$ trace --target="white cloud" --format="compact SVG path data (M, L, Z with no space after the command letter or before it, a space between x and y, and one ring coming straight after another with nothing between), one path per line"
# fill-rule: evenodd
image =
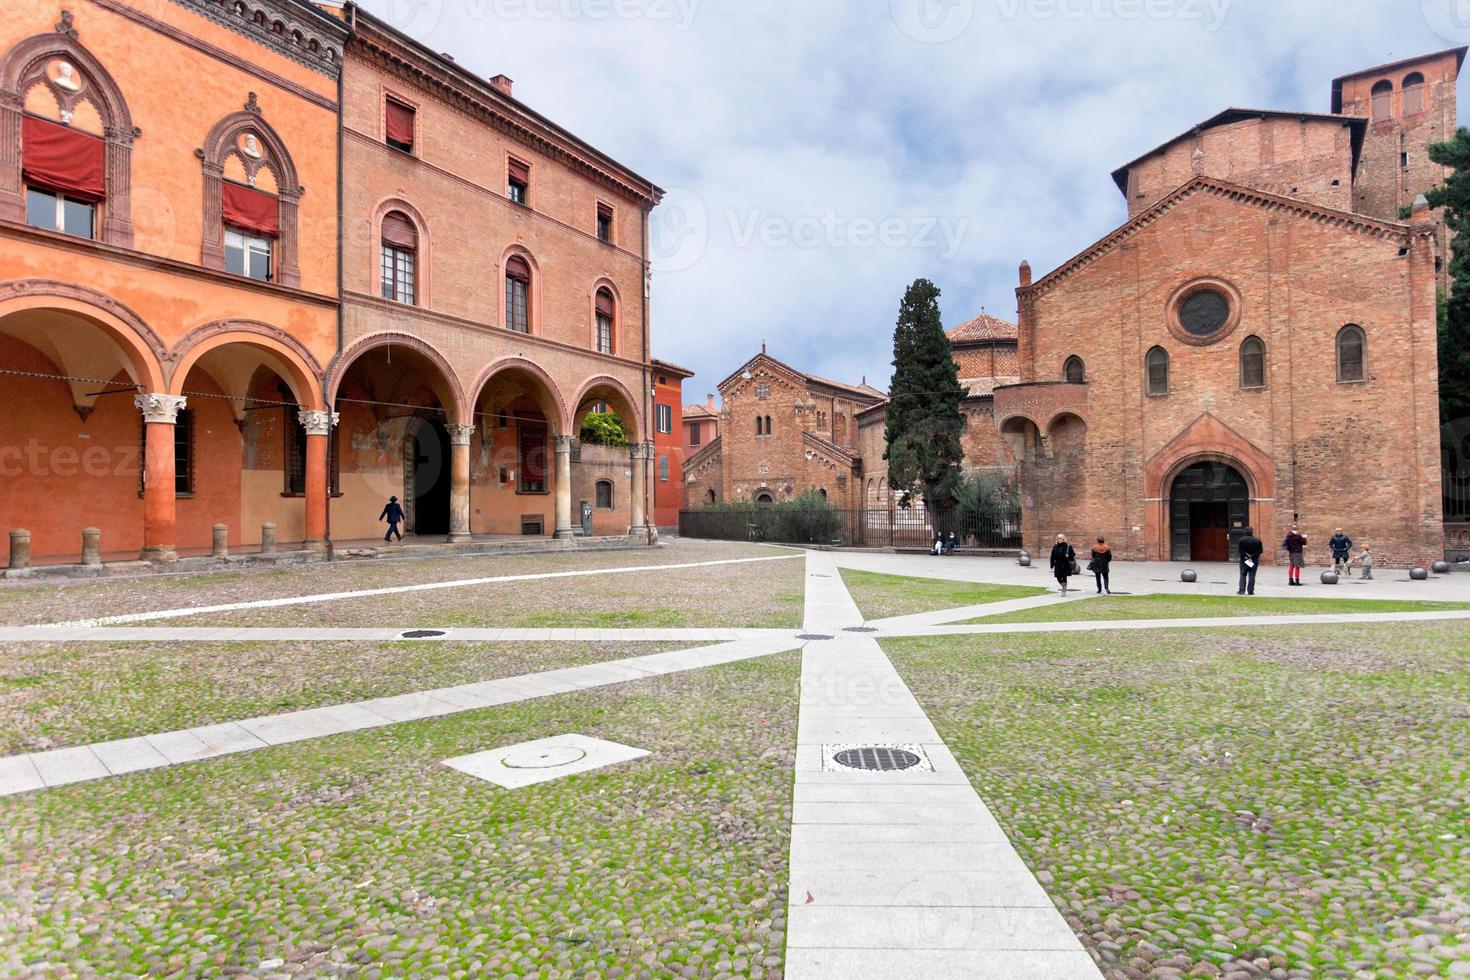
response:
M1024 256L1039 276L1121 222L1125 209L1109 171L1228 105L1328 111L1332 76L1470 40L1445 13L1457 0L1386 4L1378 0L529 0L372 0L364 4L481 75L512 75L519 98L627 165L704 210L709 238L692 265L654 276L654 353L700 372L685 388L693 402L767 340L773 354L817 374L887 384L892 324L903 288L920 274L941 285L947 326L987 309L1012 318L1017 265ZM860 232L870 225L892 233L874 242ZM937 228L964 229L954 244ZM927 221L936 224L933 239L918 233ZM947 43L914 40L927 32Z

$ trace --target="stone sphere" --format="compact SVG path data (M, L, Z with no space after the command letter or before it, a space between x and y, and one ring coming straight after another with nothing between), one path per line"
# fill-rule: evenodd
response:
M1339 577L1338 573L1332 570L1327 570L1321 573L1320 579L1323 585L1335 585L1339 584Z
M1191 569L1186 569L1181 574L1181 581L1185 583L1195 583L1198 579L1197 573Z
M1429 579L1429 572L1425 569L1421 567L1415 567L1410 572L1410 578L1415 581L1423 581Z
M1435 574L1448 574L1451 570L1451 566L1447 561L1441 560L1433 563L1432 569Z
M1018 562L1021 567L1029 567L1032 562L1032 558L1029 552L1023 549L1018 556Z

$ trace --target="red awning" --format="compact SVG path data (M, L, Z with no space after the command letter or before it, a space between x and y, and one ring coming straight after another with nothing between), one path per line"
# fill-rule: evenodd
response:
M406 215L400 212L394 211L385 215L382 221L381 236L384 243L403 250L412 250L416 249L417 237L416 228Z
M510 180L522 184L529 184L529 166L511 157L508 168Z
M414 144L414 125L415 111L410 107L390 98L386 103L386 135L389 140L410 146Z
M101 139L56 123L25 115L22 120L22 168L25 182L93 201L103 201L106 192L105 171L105 145Z
M531 277L530 266L521 256L517 255L509 258L506 263L506 277L522 281L529 281Z
M236 183L226 181L222 183L221 201L222 217L224 225L275 238L280 233L279 202L276 196Z
M614 301L612 296L609 291L605 289L600 289L596 295L596 311L598 315L610 318L614 317Z

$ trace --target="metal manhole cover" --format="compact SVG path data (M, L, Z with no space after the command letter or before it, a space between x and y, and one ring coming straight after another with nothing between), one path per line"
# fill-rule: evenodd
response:
M875 627L865 626L859 626L855 627L848 627L843 629L844 632L857 633L875 633L879 632L879 629Z
M400 639L430 639L446 636L446 631L429 629L418 629L406 631L400 634Z
M829 641L835 639L831 635L807 633L798 634L797 638L806 641Z
M869 746L839 751L833 755L833 761L848 768L875 771L892 771L909 769L919 765L923 759L917 754L900 748L885 746Z

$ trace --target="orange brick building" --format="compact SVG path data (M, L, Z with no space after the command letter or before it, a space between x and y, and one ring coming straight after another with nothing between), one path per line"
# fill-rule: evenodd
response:
M813 491L821 492L838 508L862 505L863 464L858 445L860 412L883 401L884 394L865 383L850 385L803 373L767 354L764 349L718 385L722 401L717 436L685 460L685 501L689 508L720 502L774 503Z
M227 523L232 544L259 541L262 523L275 523L283 539L321 544L326 534L326 443L322 375L337 348L337 90L347 32L341 22L301 3L271 0L232 5L203 0L141 5L115 0L94 0L77 8L6 2L0 44L0 385L5 411L0 414L0 527L29 529L35 556L77 556L84 526L98 527L103 553L169 560L182 548L210 546L212 524Z
M684 502L684 460L686 456L682 397L682 385L694 372L666 361L654 359L652 364L655 383L654 412L653 475L655 526L674 532L678 525L678 513Z
M1028 547L1044 548L1059 531L1083 540L1105 533L1121 556L1162 560L1225 560L1248 524L1274 549L1292 520L1300 520L1318 552L1337 525L1397 566L1443 557L1436 342L1436 289L1446 264L1443 219L1423 205L1401 211L1444 176L1427 158L1427 146L1453 131L1456 81L1465 48L1347 75L1333 83L1332 115L1228 110L1127 165L1113 175L1128 201L1128 222L1037 281L1023 263L1019 288L1018 382L994 389L994 413L999 433L1019 462Z

